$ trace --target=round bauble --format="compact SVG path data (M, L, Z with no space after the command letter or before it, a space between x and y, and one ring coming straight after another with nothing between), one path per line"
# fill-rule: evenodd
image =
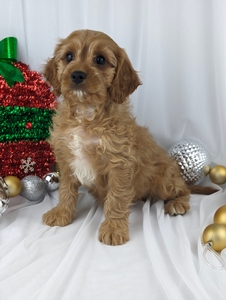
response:
M9 202L9 191L8 186L5 181L1 176L0 178L0 200L4 201Z
M0 217L2 213L3 214L8 208L8 204L3 201L0 201Z
M215 212L214 217L214 223L221 224L225 226L226 226L226 205L225 205L223 206L222 206Z
M0 216L7 210L9 201L9 193L8 186L2 177L0 177Z
M54 172L46 174L43 178L43 180L48 191L54 191L58 189L59 187L60 176L58 172Z
M214 250L218 252L224 250L222 249L226 248L226 228L224 225L213 223L215 224L211 224L205 228L205 229L202 236L203 242L205 244L210 244L210 245Z
M9 197L14 197L18 195L21 191L22 189L22 184L19 178L9 175L11 176L8 176L4 177L4 180L8 187L9 195Z
M210 156L207 150L203 145L196 141L188 140L186 141L182 141L176 144L169 149L169 156L180 166L181 173L187 184L191 185L200 183L205 177L208 173L210 169L210 162L211 164Z
M210 178L213 183L220 185L226 183L226 169L225 167L221 165L216 165L218 166L215 166L210 170L209 175Z
M25 177L21 180L23 186L21 191L20 194L20 195L24 197L30 201L41 201L44 197L46 193L46 188L45 184L41 178L37 176L30 175Z

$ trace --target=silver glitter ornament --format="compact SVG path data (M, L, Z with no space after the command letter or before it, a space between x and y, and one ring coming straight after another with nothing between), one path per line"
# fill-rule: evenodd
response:
M196 141L189 140L187 141L182 141L172 146L168 152L170 157L176 162L177 162L181 170L181 173L187 184L190 185L199 184L205 177L209 173L210 167L211 162L209 153L203 145Z
M31 175L28 176L24 177L21 181L23 186L21 191L20 194L20 195L24 197L30 201L42 201L46 193L46 188L45 184L41 178L37 176Z
M9 201L9 192L8 187L6 183L2 177L0 177L0 218L2 214L7 210Z
M53 173L49 173L44 176L43 180L48 191L54 191L58 189L59 188L59 184L60 178L59 172L51 172Z
M1 199L0 204L0 218L1 216L8 208L8 204L7 204L3 201Z

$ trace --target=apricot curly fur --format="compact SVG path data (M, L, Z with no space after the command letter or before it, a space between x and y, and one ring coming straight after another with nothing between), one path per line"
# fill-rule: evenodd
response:
M182 178L178 166L172 161L164 150L155 143L147 128L138 126L131 112L128 97L141 83L137 73L133 68L125 51L121 48L108 36L101 32L86 30L79 30L71 33L66 39L62 39L56 47L53 58L49 59L44 69L44 74L52 86L56 96L62 95L62 101L58 103L57 112L53 119L50 142L53 148L61 173L61 180L59 190L59 202L57 206L43 216L43 222L50 226L63 226L70 224L73 220L78 199L78 187L82 185L86 186L99 203L104 205L105 221L101 224L99 232L99 239L107 245L120 245L129 240L128 220L131 206L138 200L147 197L151 197L156 201L160 199L166 201L165 211L171 215L184 214L189 208L189 201L190 191Z

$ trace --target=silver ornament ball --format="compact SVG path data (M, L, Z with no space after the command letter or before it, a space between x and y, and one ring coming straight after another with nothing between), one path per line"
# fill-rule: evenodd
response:
M187 184L191 185L198 184L202 181L209 172L210 168L210 162L211 164L210 156L206 148L200 143L196 141L188 140L189 141L184 140L174 145L170 148L168 152L170 157L176 162L177 162L180 167L181 173Z
M9 201L9 193L8 186L5 181L1 176L0 179L0 218L2 214L7 210Z
M57 172L51 172L53 173L49 173L44 176L43 180L48 191L54 191L58 189L59 187L59 181L60 181L59 177L59 173Z
M7 202L8 204L9 200L9 190L8 186L5 181L4 178L0 177L0 200L4 201L2 202Z
M8 206L8 204L1 200L0 201L0 218L2 214L7 210Z
M20 195L24 197L30 201L42 201L46 193L46 188L45 184L41 178L37 176L31 175L30 175L25 177L21 180L22 184L22 189L20 193Z

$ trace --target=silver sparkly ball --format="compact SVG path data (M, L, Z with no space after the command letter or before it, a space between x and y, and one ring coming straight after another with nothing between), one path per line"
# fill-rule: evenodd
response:
M189 140L187 141L182 141L172 146L168 152L171 158L176 162L177 162L181 170L181 173L187 184L191 185L198 184L202 181L209 172L210 168L210 164L211 162L209 153L203 145L196 141Z
M20 193L20 195L24 197L30 201L42 201L46 193L46 188L45 184L41 178L37 176L31 175L28 176L24 177L21 181L22 185L22 189Z
M9 193L8 186L5 181L1 176L0 179L0 218L2 214L7 210L9 201Z
M43 180L48 191L54 191L58 189L59 187L60 176L58 172L51 172L53 173L49 173L44 176Z
M0 216L7 210L8 206L9 205L4 202L5 201L0 200Z

